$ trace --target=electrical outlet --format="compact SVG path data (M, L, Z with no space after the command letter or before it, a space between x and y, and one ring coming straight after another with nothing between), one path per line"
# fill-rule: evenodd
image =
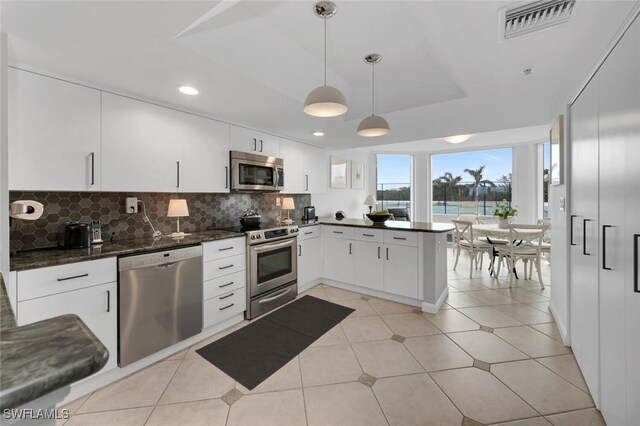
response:
M276 197L276 205L278 208L281 204L281 199L280 197Z
M138 211L138 201L137 197L127 197L125 203L125 207L126 213L131 213L129 214L137 213Z
M565 211L566 205L565 199L564 197L560 197L559 202L559 207L560 211Z

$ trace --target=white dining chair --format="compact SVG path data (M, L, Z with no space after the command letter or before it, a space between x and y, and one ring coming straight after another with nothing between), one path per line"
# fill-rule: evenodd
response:
M493 246L486 242L475 239L473 235L473 223L469 221L465 221L453 220L454 227L454 237L456 258L453 269L455 272L461 251L464 250L469 253L470 261L470 272L469 277L472 277L474 261L476 269L479 267L482 268L484 253L486 252L490 257L493 250Z
M496 248L498 252L498 266L497 275L499 275L502 261L505 258L509 272L509 286L511 286L515 272L515 268L518 261L522 260L525 266L524 273L527 280L527 262L535 264L538 275L538 280L542 289L545 288L542 277L541 270L542 243L548 226L544 225L512 225L509 226L509 243ZM531 271L528 278L531 278Z

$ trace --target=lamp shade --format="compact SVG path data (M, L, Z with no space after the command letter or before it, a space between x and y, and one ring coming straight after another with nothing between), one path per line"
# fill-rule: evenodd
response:
M292 197L284 197L282 201L282 209L285 210L291 210L295 209L294 200Z
M189 216L188 208L187 203L185 199L171 199L169 202L167 217L185 217Z
M445 141L449 143L455 144L464 142L468 140L471 136L471 134L465 134L461 135L451 136L441 138Z
M373 206L377 204L377 201L374 195L370 194L368 194L364 201L364 205L371 206Z
M303 110L306 114L317 117L333 117L341 115L347 112L348 108L345 96L336 88L327 85L323 85L311 91L306 98Z
M387 121L383 117L375 115L370 115L362 120L359 125L357 130L357 134L361 136L368 137L374 137L386 135L390 132L390 127Z

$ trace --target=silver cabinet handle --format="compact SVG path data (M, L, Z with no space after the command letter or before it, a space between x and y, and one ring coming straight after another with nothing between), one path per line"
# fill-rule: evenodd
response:
M176 184L176 188L179 188L180 186L180 162L178 161L176 161L176 169L177 177Z
M263 152L263 140L260 140L260 152Z
M408 238L404 237L393 237L394 240L405 240Z
M377 249L378 251L378 259L382 258L381 257L381 248L379 245Z
M309 191L309 175L307 175L309 174L305 175L306 184L305 185L305 191Z
M223 288L234 284L233 280L232 282L226 283L228 284L219 285L219 288Z
M338 234L342 234L345 232L341 231L332 231L333 233Z
M299 252L298 256L301 257L302 253L302 249L300 244L298 245L299 251Z
M634 253L633 251L634 259L634 292L640 293L639 280L639 267L638 263L639 245L640 234L634 234Z
M225 166L225 189L228 189L229 179L229 177L228 166Z
M255 138L253 138L254 146L253 151L257 151L257 139Z
M108 290L106 291L107 297L107 305L106 312L110 312L110 291Z
M64 281L81 278L83 277L87 277L90 275L87 273L74 276L73 276L61 278L57 278L58 283L59 282Z
M605 270L610 270L613 268L607 267L606 262L607 258L606 253L606 232L607 228L611 228L614 226L608 225L603 225L602 228L602 260L603 258L602 269Z
M386 260L389 260L389 249L387 246L386 251Z
M363 236L368 237L373 237L376 235L372 234L362 234Z
M592 220L588 219L583 219L583 255L590 255L592 254L587 252L587 247L586 224Z
M230 294L223 296L219 297L219 300L223 300L230 297L234 295L234 293L230 293Z
M304 235L308 235L313 234L313 231L308 231L310 232L305 232Z
M349 243L349 253L351 256L352 252L352 243Z
M233 304L235 303L232 303L224 307L218 309L221 311L229 308L235 305Z
M270 302L276 300L284 295L286 295L291 289L292 288L287 288L281 292L271 297L264 299L258 301L259 304L269 303Z
M233 249L235 247L231 246L233 247L226 247L218 249L220 251L225 251Z
M90 153L91 159L91 185L94 185L95 183L95 153L93 152Z
M219 270L222 270L230 268L234 266L232 263L231 265L223 266L224 267L219 267Z

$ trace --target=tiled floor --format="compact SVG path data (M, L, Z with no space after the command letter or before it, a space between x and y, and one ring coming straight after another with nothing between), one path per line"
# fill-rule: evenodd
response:
M474 271L474 277L469 280L467 260L462 257L457 272L449 271L450 295L438 315L424 314L412 307L322 285L317 286L305 293L354 308L355 312L255 389L249 391L195 353L196 349L232 331L228 330L69 405L72 416L64 425L387 425L449 425L508 424L525 426L605 424L593 403L571 350L563 345L548 308L549 287L542 291L536 281L519 281L516 288L509 288L506 275L495 280L484 271ZM548 268L543 277L548 281Z

